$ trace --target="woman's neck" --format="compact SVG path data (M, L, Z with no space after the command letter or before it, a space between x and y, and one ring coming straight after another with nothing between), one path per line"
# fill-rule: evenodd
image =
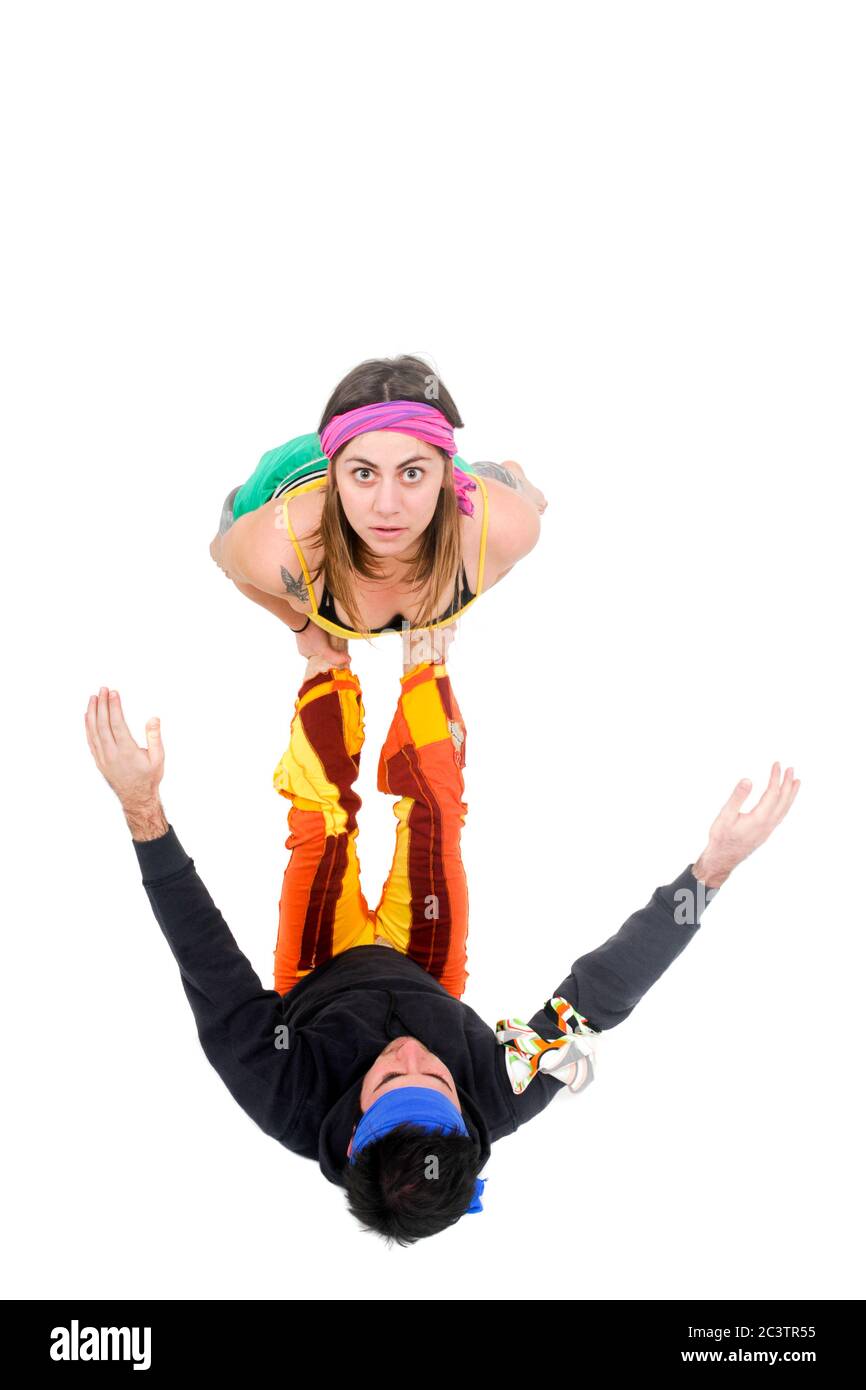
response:
M408 580L414 560L412 554L406 558L396 555L390 555L382 557L377 557L383 572L374 578L363 581L367 583L373 588L378 589L404 586Z

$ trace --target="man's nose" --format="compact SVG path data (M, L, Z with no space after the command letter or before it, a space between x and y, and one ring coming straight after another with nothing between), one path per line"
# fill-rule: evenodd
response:
M415 1071L420 1069L420 1065L426 1056L426 1049L418 1040L410 1038L404 1041L398 1051L399 1061L406 1071Z

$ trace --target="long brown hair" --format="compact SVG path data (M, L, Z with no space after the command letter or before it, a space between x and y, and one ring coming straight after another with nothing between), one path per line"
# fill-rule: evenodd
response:
M438 375L421 358L403 355L395 358L362 361L340 381L328 400L317 429L320 434L332 417L367 404L404 399L434 404L456 429L464 426L456 405ZM324 571L327 586L349 616L352 628L370 639L371 630L362 622L354 577L381 578L384 574L382 558L374 553L348 523L340 498L332 459L319 526L311 536L312 545L321 548L322 560L311 576L311 583ZM412 590L419 591L428 586L419 618L412 626L421 627L437 619L436 603L447 582L454 582L461 557L461 534L451 459L444 450L438 450L445 462L444 480L433 517L423 532L406 574Z

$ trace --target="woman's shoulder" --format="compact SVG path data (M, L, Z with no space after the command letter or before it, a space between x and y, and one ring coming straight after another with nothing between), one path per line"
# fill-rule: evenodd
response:
M263 569L270 571L275 564L287 566L298 577L301 568L295 549L300 549L308 565L317 563L318 550L312 542L320 520L323 502L323 490L306 486L285 496L272 498L236 520L231 529L235 534L235 545L243 547L250 564L255 563L259 572Z
M487 591L509 572L518 561L530 552L538 540L540 527L538 514L507 485L496 479L475 472L476 489L467 494L472 499L473 515L461 515L464 563L468 582L475 593Z
M479 475L476 480L484 490L486 499L486 550L491 563L508 568L532 550L540 536L540 517L538 511L525 497L498 479Z
M317 479L281 497L275 499L273 506L278 507L284 531L287 524L298 543L312 544L312 538L320 522L324 503L326 484L326 479Z

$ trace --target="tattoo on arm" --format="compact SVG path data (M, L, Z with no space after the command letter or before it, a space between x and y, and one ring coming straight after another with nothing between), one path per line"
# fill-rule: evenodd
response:
M518 491L524 491L521 478L510 470L494 462L472 463L472 473L493 478Z
M282 579L288 594L302 601L307 601L308 597L306 585L303 579L295 579L285 567L281 565L280 570Z

